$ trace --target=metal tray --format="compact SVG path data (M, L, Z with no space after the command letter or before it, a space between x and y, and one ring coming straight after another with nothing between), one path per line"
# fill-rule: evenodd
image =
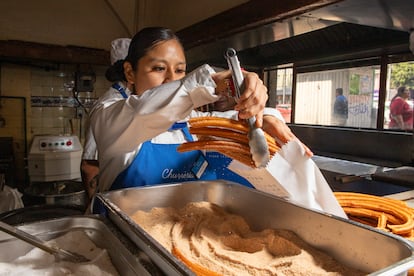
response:
M95 216L74 216L24 224L17 227L21 229L37 236L45 240L49 240L74 230L84 230L91 240L98 247L107 249L113 264L118 271L120 275L151 275L144 267L136 256L134 256L132 248L125 245L126 240L121 241L116 235L116 227L115 231L102 220ZM34 248L31 245L15 238L5 233L0 231L0 261L5 262L11 261L20 256L24 255Z
M188 268L165 249L138 225L131 220L130 216L138 210L148 211L153 207L171 207L180 208L191 202L206 201L214 203L233 213L243 216L252 228L257 231L267 228L275 228L292 230L309 244L326 252L342 263L372 275L406 275L408 270L414 266L413 246L411 242L396 235L385 233L368 226L321 212L307 209L277 197L233 183L222 181L197 181L193 182L117 190L99 194L94 198L93 213L104 213L127 235L168 275L192 275Z

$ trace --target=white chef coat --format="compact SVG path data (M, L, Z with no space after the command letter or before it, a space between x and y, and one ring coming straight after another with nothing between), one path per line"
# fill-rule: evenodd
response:
M85 138L85 143L83 148L82 157L83 160L98 160L98 154L97 147L95 139L93 135L92 128L87 125L87 130ZM98 105L99 103L106 102L116 101L121 100L127 97L131 94L130 90L126 89L122 82L117 82L120 88L122 88L125 93L125 96L121 94L121 92L112 86L101 96L97 99L94 105Z

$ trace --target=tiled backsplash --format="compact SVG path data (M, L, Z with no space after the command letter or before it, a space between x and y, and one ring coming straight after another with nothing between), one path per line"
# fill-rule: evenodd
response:
M73 90L74 82L74 74L76 67L72 65L61 66L60 71L47 71L39 69L32 69L30 85L31 87L31 135L44 134L58 135L63 134L74 134L79 136L82 142L84 139L84 127L86 122L85 113L79 105L74 96ZM94 90L89 92L81 92L77 95L79 100L85 108L90 108L94 101L108 89L111 84L104 77L106 67L101 67L97 66L92 69L96 75L96 80L94 84Z

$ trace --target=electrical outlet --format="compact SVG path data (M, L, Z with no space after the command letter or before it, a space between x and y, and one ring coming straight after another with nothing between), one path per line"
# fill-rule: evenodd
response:
M94 90L94 84L96 80L96 75L95 73L90 71L86 72L82 72L78 71L79 72L75 72L75 91L78 92L89 92Z
M83 108L77 108L77 118L82 118L83 116L84 111Z

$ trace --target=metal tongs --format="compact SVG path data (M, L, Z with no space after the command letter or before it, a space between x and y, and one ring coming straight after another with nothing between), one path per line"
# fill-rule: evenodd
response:
M56 246L48 245L47 246L46 242L33 235L30 234L4 222L0 221L0 230L1 230L17 238L26 242L47 252L53 255L57 261L67 261L77 263L86 262L91 261L82 255L62 249Z
M253 116L246 120L249 126L249 130L248 135L250 150L254 162L256 167L265 167L269 161L269 151L267 142L262 129L256 126L256 118ZM228 48L225 54L230 71L231 69L234 84L236 92L236 98L239 99L242 91L243 91L244 79L241 69L239 60L238 60L236 51L232 48Z

